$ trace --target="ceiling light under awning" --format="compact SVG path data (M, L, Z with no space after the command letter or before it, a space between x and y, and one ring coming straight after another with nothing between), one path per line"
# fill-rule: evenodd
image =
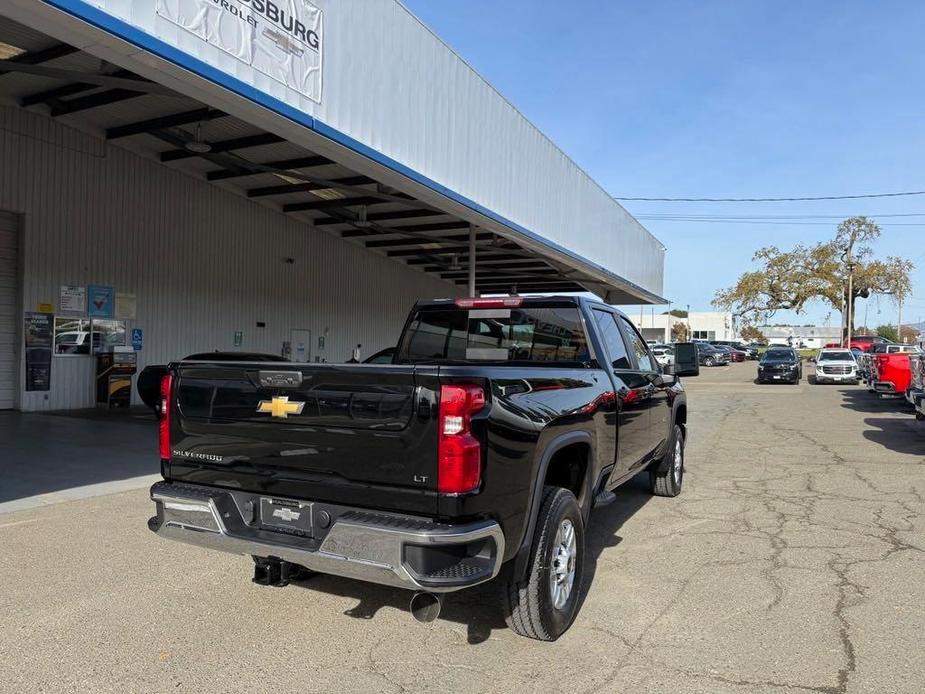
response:
M9 44L0 41L0 60L7 60L15 58L24 54L27 52L25 49Z
M184 143L184 148L188 151L197 154L203 154L210 153L213 148L210 143L203 140L201 134L202 127L200 122L197 126L197 128L195 140L189 140Z
M328 188L324 188L311 191L313 196L326 200L332 200L343 199L347 197L343 192L336 189Z

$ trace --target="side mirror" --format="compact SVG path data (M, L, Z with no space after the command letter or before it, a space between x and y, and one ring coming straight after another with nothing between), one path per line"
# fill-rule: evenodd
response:
M680 343L675 346L673 373L675 375L690 376L695 376L699 375L699 360L698 349L695 343Z
M671 376L675 375L675 364L669 364L663 366L661 370L662 374Z

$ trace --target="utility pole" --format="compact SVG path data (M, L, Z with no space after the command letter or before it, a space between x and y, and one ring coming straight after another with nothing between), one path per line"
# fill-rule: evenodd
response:
M848 308L847 321L848 325L847 330L847 347L850 347L852 339L853 325L853 310L854 306L853 293L853 277L854 265L850 250L849 248L849 256L848 269L849 273L848 280Z
M898 300L898 317L897 338L899 342L904 344L904 340L902 336L902 319L903 299L903 295L899 294L897 298Z
M842 347L845 347L844 340L846 332L846 298L843 292L841 305L840 318L840 343Z
M688 338L688 342L693 340L691 328L690 315L690 306L691 305L687 304L687 316Z
M844 346L850 348L851 344L853 328L853 312L854 308L853 285L853 273L855 268L855 264L853 254L853 245L855 241L854 235L851 236L846 254L846 265L848 273L847 318L846 316L847 328L847 342Z
M670 299L668 302L667 324L667 328L664 342L668 343L672 342L673 334L673 317L671 313L671 308L672 302Z

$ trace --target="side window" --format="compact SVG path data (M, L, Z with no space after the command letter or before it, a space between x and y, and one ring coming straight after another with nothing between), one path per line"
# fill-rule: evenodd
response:
M632 369L630 361L614 315L608 312L594 309L593 314L598 331L613 368L618 369Z
M635 355L640 371L657 371L644 340L640 337L634 326L625 319L621 317L626 335L629 341L629 348Z

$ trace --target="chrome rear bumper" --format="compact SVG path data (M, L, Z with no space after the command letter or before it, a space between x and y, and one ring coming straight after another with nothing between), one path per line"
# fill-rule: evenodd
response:
M242 508L249 502L241 497L251 497L259 503L260 495L248 495L204 486L158 482L151 488L151 495L158 513L148 521L149 529L165 538L229 553L273 558L299 565L314 571L397 587L434 592L450 592L490 580L499 572L504 550L504 536L499 524L489 520L459 525L438 524L426 519L337 507L336 513L324 512L335 518L326 531L317 530L318 538L268 528ZM312 514L312 502L297 502L300 508Z

